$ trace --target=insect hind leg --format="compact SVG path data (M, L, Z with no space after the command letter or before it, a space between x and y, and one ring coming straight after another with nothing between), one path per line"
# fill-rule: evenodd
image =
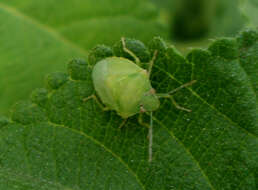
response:
M128 120L128 118L126 118L126 120L125 118L121 124L120 123L119 129L120 129L125 126L125 125Z
M145 123L143 120L143 113L140 113L138 117L138 123L143 126L147 128L149 128L149 124Z

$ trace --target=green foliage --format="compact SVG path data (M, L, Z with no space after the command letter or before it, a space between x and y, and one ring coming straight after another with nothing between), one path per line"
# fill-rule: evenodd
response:
M94 65L99 61L107 57L112 57L110 56L114 55L113 51L114 50L109 47L105 45L98 45L90 51L88 58L90 64L93 65Z
M242 32L237 39L239 43L240 49L240 55L239 53L240 59L240 63L243 68L250 78L251 82L252 82L254 91L255 91L257 100L258 100L258 95L257 97L258 91L258 44L258 34L256 31L252 30L247 30L243 32Z
M129 0L125 1L117 0L63 0L62 2L55 0L27 0L23 1L17 0L1 0L0 5L0 45L0 113L6 113L11 104L28 96L32 89L43 86L43 79L46 74L55 71L65 71L65 62L74 57L80 57L84 58L88 55L88 50L100 43L108 44L112 44L123 36L135 37L146 42L150 40L153 35L160 35L167 38L167 27L157 22L158 12L154 6L146 0Z
M131 51L139 58L141 62L148 62L150 58L150 54L148 50L145 46L141 41L135 39L125 38L125 44L126 48L127 48ZM114 51L116 55L120 57L124 57L129 59L133 61L134 61L134 58L126 52L123 49L123 47L122 40L121 40L115 44L114 47Z
M220 39L212 43L207 50L199 49L193 49L185 58L172 46L166 44L159 38L155 38L150 44L150 53L155 49L160 50L151 78L153 87L159 92L166 92L196 78L197 82L193 87L182 90L175 94L174 98L179 104L192 110L191 114L176 109L169 99L162 100L160 110L154 113L154 129L153 162L149 165L147 152L148 142L147 135L148 129L139 125L135 117L131 118L123 128L119 129L122 119L113 112L103 112L93 100L86 102L82 100L94 92L91 77L82 78L84 71L89 77L91 70L86 61L76 60L69 63L68 68L69 77L64 80L60 80L60 74L50 75L52 85L48 85L46 89L39 89L32 93L31 101L17 103L13 108L10 124L6 118L0 120L0 189L12 190L16 188L20 190L37 189L124 189L128 190L145 189L151 190L164 189L233 189L257 189L258 163L257 78L257 62L258 50L257 31L248 31L242 33L235 39Z
M225 39L216 40L209 48L213 56L220 56L225 58L226 59L233 60L237 58L238 56L238 45L235 39L229 38L223 38Z
M53 73L47 76L46 79L46 87L50 89L57 89L61 86L66 82L67 82L68 78L68 75L64 73L60 72L55 72L57 73Z
M31 94L31 101L41 107L47 106L46 105L46 104L48 100L48 92L47 90L43 88L41 88L34 90Z
M0 128L6 126L9 122L8 118L3 116L1 116L0 119Z
M251 27L258 27L258 0L239 0L240 4L239 5L242 12L247 19L248 21L248 26Z

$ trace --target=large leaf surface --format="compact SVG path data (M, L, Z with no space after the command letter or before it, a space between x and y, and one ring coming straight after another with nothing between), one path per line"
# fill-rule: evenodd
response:
M173 97L182 106L192 109L192 113L187 113L176 109L169 99L162 101L160 109L154 113L154 131L153 162L149 165L147 152L148 142L147 136L148 130L137 123L136 117L131 118L123 128L119 129L122 119L113 112L103 112L95 102L90 100L85 102L82 100L93 93L90 68L86 65L80 65L80 69L69 77L65 74L59 73L48 76L48 90L40 89L34 92L32 96L33 104L29 101L17 103L13 110L11 121L7 126L4 119L0 119L2 125L0 136L0 185L1 189L91 189L154 189L242 189L257 189L258 150L257 95L257 73L251 71L257 68L257 41L252 40L257 37L257 32L249 31L234 39L223 39L215 41L207 50L195 49L190 52L185 60L172 46L165 51L165 57L160 55L155 63L152 78L153 85L158 92L165 92L193 79L199 81L191 88L182 90ZM252 39L250 43L243 43L248 39Z
M16 101L24 98L36 87L42 86L44 75L52 71L64 70L66 62L74 57L85 57L88 49L100 43L110 44L117 40L123 36L128 36L147 41L151 39L154 35L160 35L166 38L166 28L157 22L157 11L153 5L144 0L139 1L133 0L124 1L112 0L77 0L73 1L65 0L61 2L56 0L27 0L23 1L15 0L1 0L0 5L0 109L0 113L6 113L11 104Z

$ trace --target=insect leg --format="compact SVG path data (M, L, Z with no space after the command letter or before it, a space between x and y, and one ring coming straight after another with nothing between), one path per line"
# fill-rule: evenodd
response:
M152 151L153 137L153 125L152 112L150 112L150 120L149 133L148 138L149 136L149 149L148 147L149 153L149 163L152 162Z
M148 124L144 122L143 121L143 113L140 113L138 119L139 124L149 129L148 134L149 144L148 148L149 156L149 160L148 158L149 163L152 162L152 152L153 136L153 127L152 112L150 112L150 124Z
M191 81L182 85L175 89L170 91L167 93L157 93L156 96L160 98L170 98L172 94L173 94L182 89L192 85L196 82L198 81L194 80L192 81Z
M147 128L149 128L149 124L148 124L144 122L143 121L143 113L140 113L138 117L138 123L143 126Z
M158 51L156 50L155 50L152 58L149 64L148 71L148 75L149 79L152 71L152 69L153 65L157 56Z
M178 91L182 89L192 85L196 82L198 81L195 80L193 80L189 82L182 85L175 89L168 92L167 94L171 95L172 94L173 94Z
M176 102L173 97L172 95L171 97L170 97L172 102L177 109L188 112L191 112L192 110L182 107L176 103Z
M123 36L121 39L123 47L123 50L134 58L137 65L138 64L139 66L140 62L140 59L130 50L126 47L125 39Z
M98 99L95 94L92 95L83 99L84 103L85 102L91 99L95 100L95 101L98 105L103 111L108 111L109 109L109 108L102 105L102 104Z
M180 105L177 104L172 95L168 94L158 94L156 95L160 98L167 98L171 99L172 102L177 109L189 112L191 112L191 110L180 106Z
M177 109L189 112L191 112L191 110L180 106L181 105L178 105L172 95L173 94L182 89L192 85L196 82L196 80L192 80L194 81L191 81L182 85L175 89L170 91L167 93L161 93L155 94L160 98L170 98L172 102Z
M126 123L128 119L127 117L126 120L125 118L121 124L120 123L119 129L121 129Z

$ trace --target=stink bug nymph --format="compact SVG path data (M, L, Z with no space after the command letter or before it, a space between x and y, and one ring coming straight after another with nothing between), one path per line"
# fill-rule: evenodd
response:
M140 113L139 119L139 123L149 128L149 162L153 161L152 160L152 112L158 109L160 105L159 98L170 98L171 95L182 88L192 85L195 81L192 81L183 85L178 88L167 93L156 93L155 89L151 87L150 77L153 65L157 56L158 50L155 50L152 58L148 65L148 69L146 70L140 67L140 59L130 50L126 46L125 39L122 38L123 51L127 53L134 58L135 62L122 57L116 57L114 56L105 58L97 62L93 67L92 76L94 86L97 96L95 94L83 100L86 101L93 98L104 111L113 110L125 120L120 127L123 126L128 118ZM143 123L141 117L143 112L150 112L151 120L150 125ZM180 107L173 101L176 107L176 108L191 112L188 109Z

